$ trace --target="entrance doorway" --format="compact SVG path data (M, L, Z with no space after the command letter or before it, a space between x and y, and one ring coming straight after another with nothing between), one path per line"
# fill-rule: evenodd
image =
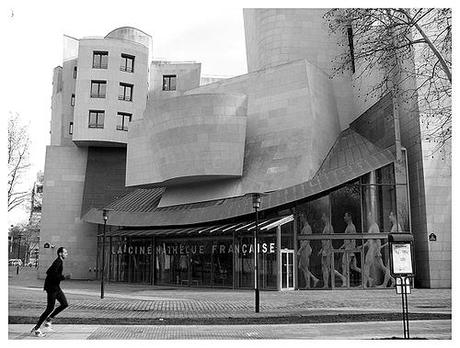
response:
M295 277L294 272L294 250L288 249L282 249L281 252L281 290L294 290L295 286L294 281Z

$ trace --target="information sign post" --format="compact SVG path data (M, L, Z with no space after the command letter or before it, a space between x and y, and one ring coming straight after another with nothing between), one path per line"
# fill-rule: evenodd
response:
M411 279L414 275L413 264L413 236L410 234L397 233L388 235L388 240L390 248L390 269L391 273L396 279L396 293L401 294L402 302L402 316L403 322L404 338L410 338L409 327L408 305L407 294L411 294Z

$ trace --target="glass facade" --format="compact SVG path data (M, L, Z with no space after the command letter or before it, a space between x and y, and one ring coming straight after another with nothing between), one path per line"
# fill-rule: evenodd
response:
M406 182L396 174L393 164L367 174L353 181L293 207L294 214L288 219L279 218L279 223L261 228L258 239L259 289L316 289L392 287L395 283L389 272L389 252L387 244L388 233L409 232L408 203ZM111 237L106 239L105 267L108 281L132 282L171 286L213 287L249 289L254 288L254 240L253 231L230 228L219 234L211 233L179 235L140 237ZM98 266L100 270L101 254L101 237L99 241Z
M229 235L210 237L178 237L174 238L154 237L106 237L105 260L106 277L107 281L124 282L149 283L160 285L236 288L254 288L254 243L253 234L233 232ZM293 245L293 223L267 231L259 232L258 246L259 256L259 289L277 289L277 229L284 234L291 237L289 244ZM102 255L102 237L99 237L98 269L101 269Z
M406 182L395 180L395 166L392 164L367 174L355 181L342 186L319 197L296 206L298 230L297 240L298 288L302 289L321 288L353 288L390 287L394 285L394 280L390 274L389 266L388 233L409 232ZM349 239L343 236L349 234Z

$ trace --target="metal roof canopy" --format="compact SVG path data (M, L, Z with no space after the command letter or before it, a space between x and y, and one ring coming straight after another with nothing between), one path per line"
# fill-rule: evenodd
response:
M193 235L210 236L224 234L230 234L234 231L243 233L246 232L252 232L255 227L255 220L254 222L226 224L220 225L191 227L187 228L173 228L151 229L120 229L112 231L108 231L106 234L107 237L142 237L165 236L174 236L172 235L182 236L186 235L193 236ZM278 227L293 221L294 219L293 215L288 216L266 219L259 222L259 231L267 231Z

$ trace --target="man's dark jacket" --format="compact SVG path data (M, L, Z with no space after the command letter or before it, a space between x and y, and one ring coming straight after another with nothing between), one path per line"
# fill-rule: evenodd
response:
M54 292L60 290L60 284L61 280L64 280L65 278L62 273L63 271L63 264L62 260L59 256L52 264L48 269L46 273L47 274L44 285L44 289L48 292Z

